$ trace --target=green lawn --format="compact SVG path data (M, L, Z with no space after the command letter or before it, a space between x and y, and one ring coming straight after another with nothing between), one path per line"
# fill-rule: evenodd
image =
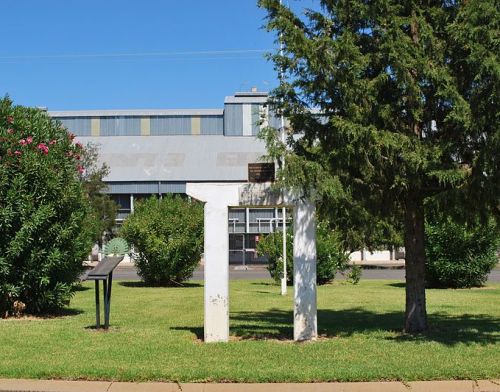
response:
M133 282L114 282L111 312L111 327L109 332L98 332L92 328L95 321L94 294L92 283L87 283L75 296L67 315L50 319L17 319L0 320L0 377L130 380L210 381L293 381L297 382L330 381L450 379L484 379L500 377L500 284L472 290L428 290L428 308L432 331L424 336L412 337L401 333L404 304L404 286L399 282L362 280L358 286L339 283L318 288L318 318L320 339L312 343L292 343L292 292L286 297L279 296L279 287L264 281L231 281L231 342L227 344L203 344L200 340L203 330L203 287L196 282L185 288L147 288Z

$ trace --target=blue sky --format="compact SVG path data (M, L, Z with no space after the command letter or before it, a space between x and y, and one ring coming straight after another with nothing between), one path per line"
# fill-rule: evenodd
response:
M2 42L0 49L0 95L9 94L15 103L30 106L47 106L49 110L155 108L221 108L224 96L256 86L260 90L268 90L276 85L277 79L271 63L267 62L260 51L234 52L252 50L271 50L275 47L274 36L261 28L264 23L265 12L257 8L255 0L1 0L2 21L0 27ZM304 0L293 6L300 8L309 5L311 0Z

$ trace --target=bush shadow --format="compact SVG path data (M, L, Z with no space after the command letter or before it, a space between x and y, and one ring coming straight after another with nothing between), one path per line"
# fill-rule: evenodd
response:
M57 309L49 312L45 312L37 314L26 313L19 317L7 317L6 320L38 320L55 319L79 315L84 313L84 310L75 308L63 308L61 309Z
M146 284L145 282L141 281L118 281L118 285L125 287L134 288L196 288L203 287L203 284L192 282L186 282L179 285L173 286L166 286Z
M80 284L78 285L74 287L73 287L72 291L75 292L82 292L87 291L91 289L92 288L84 286Z

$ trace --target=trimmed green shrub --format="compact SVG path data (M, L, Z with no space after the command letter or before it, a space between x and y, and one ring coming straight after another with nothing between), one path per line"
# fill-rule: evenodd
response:
M38 313L56 310L68 303L76 281L83 271L82 262L90 251L93 228L90 207L79 178L80 173L85 170L80 163L82 147L79 143L73 143L74 136L67 133L66 129L39 110L14 105L8 98L0 99L0 311L3 316L15 313L22 302L27 313Z
M316 249L317 251L317 284L322 285L331 282L334 278L337 271L344 271L348 268L349 254L344 248L338 235L328 228L326 224L320 222L317 227ZM281 280L283 268L282 253L282 232L275 232L262 237L257 246L257 254L268 258L268 269L272 277L278 284ZM293 237L291 231L287 231L287 285L293 285Z
M203 206L200 202L186 200L178 196L165 195L162 199L152 197L136 204L135 211L125 221L119 233L135 248L133 256L139 274L146 284L166 286L178 285L191 277L200 260L203 249Z
M483 225L467 225L455 223L450 219L446 219L440 222L426 222L426 255L427 259L426 270L426 281L428 287L445 288L466 288L482 286L486 282L488 274L498 262L497 251L500 244L499 231L493 222Z

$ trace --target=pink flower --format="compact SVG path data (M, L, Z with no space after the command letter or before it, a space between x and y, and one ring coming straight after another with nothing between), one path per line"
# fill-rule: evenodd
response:
M80 142L76 142L75 145L76 147L82 149L83 147L83 146Z
M78 155L76 155L73 157L77 160L80 160L81 158L81 156L77 154Z
M7 131L8 134L13 134L14 132L15 131L11 128L8 128Z
M66 151L66 156L71 157L73 156L73 152L72 151L68 151L67 153Z
M8 116L6 119L8 123L13 123L13 117L12 116Z
M55 140L51 140L49 143L49 145L53 145L56 144L57 141L54 139Z
M28 136L26 139L27 144L31 144L33 142L33 138L32 136Z
M77 171L81 174L83 174L85 171L84 167L80 165L77 165Z
M68 133L68 135L71 141L72 140L76 137L75 136L73 133Z
M28 144L26 140L25 139L21 139L19 142L20 145L25 146L27 144Z
M18 150L16 150L15 152L14 150L14 155L18 156L22 155L22 152Z
M38 144L37 148L46 155L48 154L49 150L49 148L43 143L39 143L41 144Z

